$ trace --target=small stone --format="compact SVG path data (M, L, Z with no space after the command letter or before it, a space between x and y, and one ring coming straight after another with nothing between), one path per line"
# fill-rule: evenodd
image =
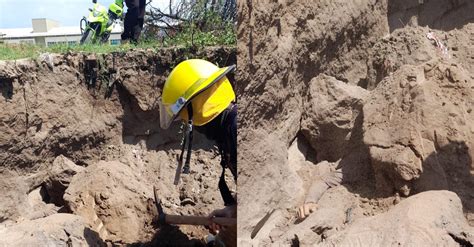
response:
M407 80L411 82L411 81L415 81L416 83L417 77L416 75L408 75L407 78Z
M410 187L409 189L408 185L403 185L399 190L402 195L406 197L410 195Z
M397 192L393 201L393 205L395 205L399 203L401 199L400 198L399 192L398 194Z

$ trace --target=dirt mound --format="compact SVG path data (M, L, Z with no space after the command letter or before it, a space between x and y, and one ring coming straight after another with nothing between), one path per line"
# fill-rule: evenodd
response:
M459 29L463 27L465 23L473 22L474 18L472 14L474 10L474 5L472 1L466 0L451 1L447 0L430 1L430 0L413 1L407 0L388 0L388 21L391 31L396 29L403 28L407 25L420 26L428 26L431 28L445 31L449 31L456 28Z
M327 239L323 246L346 245L358 245L360 244L373 246L382 245L387 245L391 246L396 245L402 246L413 245L434 245L451 246L462 245L466 243L474 241L473 231L469 227L463 215L461 202L458 197L454 193L446 191L430 191L418 194L408 198L395 206L388 212L373 217L365 218L355 221L351 227L334 235Z
M135 174L134 170L131 167L116 161L110 162L101 162L88 166L85 171L76 175L73 179L64 196L66 203L66 207L75 214L89 220L89 225L93 226L93 229L98 232L102 239L109 239L113 241L122 241L126 243L133 243L145 238L147 225L151 225L153 217L153 202L152 200L147 210L147 200L153 197L150 190L145 187L149 182L144 179L139 179L139 174Z
M405 66L384 80L371 92L371 96L364 107L364 142L369 149L372 166L376 174L376 185L377 189L392 195L395 188L407 197L412 189L419 191L438 189L449 189L455 191L467 204L469 211L474 209L470 198L474 197L474 191L469 189L474 185L471 174L474 151L474 131L472 123L474 123L474 114L471 109L474 105L473 81L465 69L456 64L450 64L437 61L433 61L417 66Z
M236 63L236 48L216 47L199 50L172 48L156 50L138 50L108 54L68 54L62 55L44 54L36 60L0 61L0 107L2 111L0 118L0 192L5 197L0 203L0 224L9 231L26 222L52 215L60 218L65 213L81 216L81 222L105 242L133 244L151 244L155 241L169 241L182 244L194 244L193 239L202 237L207 230L201 227L182 227L162 230L151 223L156 209L151 201L153 185L157 186L165 211L174 214L199 214L206 215L215 209L223 206L217 187L220 169L218 152L212 143L197 133L195 137L191 173L183 176L182 182L177 186L173 185L177 154L180 148L179 126L174 125L168 132L159 128L159 115L157 101L166 77L175 65L187 57L205 58L222 66Z
M106 246L99 237L96 232L92 231L80 216L69 214L58 213L47 217L29 221L24 221L8 228L3 226L0 229L0 236L3 236L0 240L0 245L5 246L32 246L36 245L49 246Z
M64 205L64 201L63 196L66 190L69 186L73 177L78 173L84 170L84 167L79 166L73 163L72 161L61 155L54 160L54 161L48 173L48 177L44 184L45 193L48 197L48 201L53 203L56 205Z
M301 132L309 142L314 150L318 150L316 160L322 160L335 161L344 156L350 142L351 132L354 128L354 125L357 117L362 110L363 100L367 96L368 92L361 87L348 85L331 77L322 74L310 81L307 97L303 98L303 109L305 109L302 115L301 124Z
M473 152L474 116L472 112L474 83L472 49L474 24L468 23L474 19L471 1L406 1L324 1L316 3L292 1L257 2L253 1L239 2L238 50L239 54L238 92L243 111L240 118L239 165L239 243L243 245L303 244L345 244L389 243L422 243L471 244L474 224L473 194L474 177ZM342 185L323 187L328 190L320 197L314 212L302 222L296 219L296 208L304 202L322 177L320 172L329 164L342 174ZM399 213L413 207L419 210L431 206L432 197L438 197L446 212L429 216ZM445 217L450 218L449 224L463 230L454 232L437 223ZM379 235L381 239L357 237L366 227L373 227L370 234ZM407 239L412 230L427 234ZM266 216L266 223L260 228L255 226ZM397 233L396 237L385 238L393 229ZM378 225L398 224L392 229ZM456 192L431 192L440 189ZM395 24L399 18L404 25ZM401 216L400 224L394 223Z

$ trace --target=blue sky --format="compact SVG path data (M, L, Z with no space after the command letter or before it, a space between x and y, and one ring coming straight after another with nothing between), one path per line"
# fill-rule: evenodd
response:
M49 18L60 22L62 26L78 26L81 18L88 14L88 9L93 5L91 0L0 0L0 28L27 28L31 27L31 18ZM153 6L164 8L169 2L169 0L153 0ZM115 0L98 0L100 4L107 6Z

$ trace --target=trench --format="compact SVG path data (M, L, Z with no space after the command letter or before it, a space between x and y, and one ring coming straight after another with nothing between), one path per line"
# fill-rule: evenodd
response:
M8 222L23 218L27 220L59 213L67 213L81 216L93 226L87 233L100 236L104 243L146 246L166 241L188 245L197 243L208 232L204 227L188 226L164 228L155 224L156 209L152 203L152 186L158 186L165 211L172 214L206 215L211 211L223 206L217 190L217 182L220 171L219 159L214 143L197 134L195 138L190 175L182 176L182 182L177 186L172 185L175 167L175 157L180 147L179 124L175 124L168 130L162 130L159 126L159 114L157 104L165 79L171 70L178 62L190 57L206 59L221 66L236 64L236 50L232 47L212 47L199 49L170 48L153 51L134 50L113 54L52 54L52 67L37 61L23 61L20 66L15 62L7 62L5 67L0 68L0 73L9 75L0 79L0 90L4 99L0 103L0 108L4 109L0 127L2 141L0 163L2 176L14 173L10 178L21 186L9 191L23 208L16 208L0 205L0 209L9 213L2 217L2 221ZM88 204L86 194L92 195L96 203ZM120 202L114 202L114 197L126 196ZM182 203L181 198L186 198L194 203ZM97 228L93 222L102 222L103 226ZM84 200L83 204L77 204L75 200ZM107 168L117 164L117 169ZM26 81L29 87L23 87Z

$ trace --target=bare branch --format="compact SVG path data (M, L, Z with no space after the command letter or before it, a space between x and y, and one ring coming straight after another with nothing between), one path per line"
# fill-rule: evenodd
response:
M161 8L151 7L147 14L146 25L153 26L157 29L161 28L163 29L176 30L180 28L184 25L191 27L193 34L195 31L201 31L208 32L224 28L226 23L235 23L237 15L237 5L236 0L170 0L165 12Z

